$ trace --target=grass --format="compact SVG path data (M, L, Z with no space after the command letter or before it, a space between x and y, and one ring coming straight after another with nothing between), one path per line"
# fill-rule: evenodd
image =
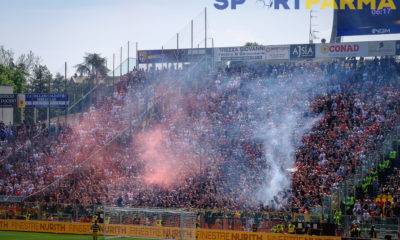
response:
M20 232L16 232L0 231L0 239L3 240L92 240L92 236L86 235L72 235L54 234L42 233ZM149 240L151 239L131 238L122 238L125 240ZM104 240L107 239L103 237L98 237L98 240ZM116 238L107 238L108 239L118 239Z

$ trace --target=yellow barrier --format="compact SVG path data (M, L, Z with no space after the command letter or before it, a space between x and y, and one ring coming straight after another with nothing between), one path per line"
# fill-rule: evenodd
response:
M90 228L91 224L73 223L58 222L38 221L34 221L12 220L0 220L0 230L12 231L29 232L37 232L56 233L79 234L90 234L91 232Z
M231 231L215 230L201 229L197 229L196 234L198 240L340 240L340 237L333 237L313 236L303 235L281 234L266 233L258 232L249 232Z
M184 229L168 227L143 226L131 225L115 225L111 224L103 227L103 231L108 235L115 236L129 236L149 238L179 239L183 239L212 240L340 240L340 237L328 237L301 235L279 234L256 232L224 231L222 230L195 229ZM86 235L91 234L90 223L76 223L58 222L36 221L12 220L0 220L0 230L7 231L34 232L77 234Z

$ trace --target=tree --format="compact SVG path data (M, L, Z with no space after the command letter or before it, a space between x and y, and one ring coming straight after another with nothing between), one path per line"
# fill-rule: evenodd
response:
M64 76L63 76L59 73L58 72L52 81L52 92L56 92L60 93L65 92L65 86L66 82L65 81Z
M76 72L80 77L84 76L88 76L90 73L90 69L84 64L79 64L75 66L76 70Z
M10 50L4 48L4 46L0 46L0 65L12 66L10 65L12 65L14 61L13 59L14 53Z
M102 79L106 77L109 70L107 69L106 64L106 59L100 56L102 55L95 53L87 53L84 58L84 62L75 66L77 74L81 76L88 76L91 82L96 82L96 85Z
M261 45L256 42L248 42L243 46L248 47L255 46L259 46Z
M33 72L30 80L30 84L29 88L30 92L37 93L48 93L49 85L50 84L51 84L52 79L52 75L46 66L42 65L37 65L33 68Z
M21 67L18 66L13 69L13 73L11 77L11 81L13 82L14 90L15 93L21 93L25 92L27 85L27 74L25 70Z
M37 56L31 51L27 54L21 54L18 58L16 65L24 69L25 71L28 75L32 74L34 67L40 64L40 58Z
M12 86L14 85L11 79L12 73L13 75L11 67L4 65L0 65L0 85Z
M19 67L4 65L0 65L0 85L4 85L11 86L14 88L14 92L17 93L21 93L25 90L26 86L26 75L25 70Z
M28 54L21 54L17 59L17 61L14 60L14 54L12 50L5 49L3 46L0 46L0 85L6 85L13 86L15 93L21 93L25 91L27 87L27 78L32 75L33 70L35 66L39 64L41 58L37 57L31 50Z

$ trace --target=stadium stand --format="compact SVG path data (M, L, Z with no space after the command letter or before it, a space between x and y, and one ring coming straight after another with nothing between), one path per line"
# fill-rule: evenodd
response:
M47 130L40 126L23 126L16 130L0 125L1 149L3 156L0 175L0 196L22 196L27 203L22 206L17 203L4 204L0 215L10 218L26 218L46 220L63 219L88 222L101 204L136 207L203 209L199 211L198 222L203 228L269 231L289 231L287 227L279 228L280 224L295 222L312 223L306 215L315 214L321 218L324 197L331 196L346 178L355 174L368 158L368 153L381 149L383 140L400 124L400 83L399 79L400 65L395 58L383 58L318 61L300 61L292 63L278 63L242 64L219 68L213 72L204 72L195 76L200 80L190 83L192 91L176 97L174 88L177 81L185 75L185 69L161 69L135 70L124 76L117 86L114 95L96 103L79 117L79 124L74 126L56 126L55 134L42 134L38 137L33 137ZM248 109L256 107L256 103L247 101L248 92L245 87L249 84L261 84L270 79L277 84L287 81L295 75L328 80L327 92L310 100L310 114L321 117L303 138L295 154L296 161L290 190L283 192L269 204L247 201L246 195L263 181L260 173L269 167L261 159L263 152L262 143L253 141L249 134L252 118ZM130 136L141 133L143 129L162 124L161 134L166 131L172 139L180 139L184 135L196 135L196 141L215 143L206 154L213 157L207 165L198 167L199 174L192 178L183 179L184 183L171 190L155 185L148 187L139 174L145 167L141 159L144 154ZM399 158L391 155L391 164L384 170L390 173L387 177L375 178L370 186L358 188L352 204L342 207L340 215L353 215L345 220L361 223L380 217L400 217ZM239 176L234 176L225 166L239 163L243 168ZM193 161L174 170L182 172L190 171L197 158L193 156ZM172 145L167 141L166 146L179 154L187 154L178 150L185 145ZM236 189L228 188L226 178L238 179ZM175 105L174 98L184 99L184 112ZM204 126L200 121L208 121L210 128L189 129L192 126ZM279 210L275 207L281 204L282 199L290 199ZM233 122L238 127L239 135L232 130ZM309 226L296 230L306 232L313 228ZM181 118L173 118L177 114L188 114ZM175 127L180 125L186 132L181 132ZM145 94L150 88L153 94ZM296 104L296 99L287 104Z

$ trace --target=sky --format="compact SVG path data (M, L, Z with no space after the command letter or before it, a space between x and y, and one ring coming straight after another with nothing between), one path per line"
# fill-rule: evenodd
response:
M204 8L207 8L208 18L208 37L214 38L214 46L218 47L229 46L239 46L249 42L256 42L268 45L298 43L307 43L309 39L310 12L303 7L299 10L282 10L276 11L265 7L257 0L247 0L235 10L217 10L214 6L215 0L0 0L0 44L13 51L17 54L26 53L32 50L53 73L64 72L64 62L68 63L68 75L74 74L73 66L81 62L85 53L98 53L107 58L110 67L114 53L118 64L120 47L123 47L123 60L127 57L127 42L131 41L130 56L134 57L135 51L135 43L138 42L139 49L155 49L176 47L176 34L179 33L180 44L181 48L190 46L190 21L194 19L195 45L200 44L204 47ZM329 40L332 24L332 10L316 10L313 14L313 28L320 39L314 40L318 43L322 37ZM344 41L388 39L399 39L399 34L384 36L374 36L345 38Z

